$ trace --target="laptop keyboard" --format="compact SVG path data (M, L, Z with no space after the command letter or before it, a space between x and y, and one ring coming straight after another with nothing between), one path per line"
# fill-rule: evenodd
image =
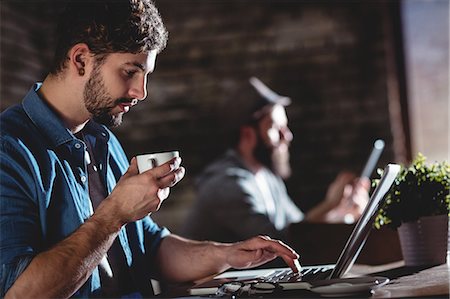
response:
M289 269L283 269L277 270L265 277L264 281L276 283L294 282L299 281L303 281L308 282L328 278L332 271L334 267L333 265L323 265L325 266L313 267L306 267L302 269L300 273L296 273Z

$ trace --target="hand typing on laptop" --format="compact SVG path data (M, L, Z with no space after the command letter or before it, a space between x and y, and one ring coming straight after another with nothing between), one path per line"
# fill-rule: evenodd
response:
M231 244L229 246L226 259L228 265L233 268L238 269L257 267L270 261L280 256L292 270L293 272L297 273L302 269L298 260L299 256L292 248L280 241L272 239L266 236L258 236L245 241Z
M259 236L248 239L244 241L233 243L223 243L208 241L198 241L186 239L171 233L163 239L159 248L157 258L159 268L161 272L161 277L168 282L183 282L200 280L212 275L223 272L231 268L238 269L243 269L257 267L274 259L278 256L282 258L293 272L299 272L300 265L298 261L299 255L289 246L278 240L272 239L266 236Z

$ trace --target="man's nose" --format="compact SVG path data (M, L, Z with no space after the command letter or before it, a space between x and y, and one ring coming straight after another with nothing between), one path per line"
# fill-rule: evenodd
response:
M291 142L293 139L293 134L291 130L287 127L280 131L281 133L281 138L286 141L289 142Z
M130 98L136 99L139 100L144 100L147 96L147 81L145 76L143 79L137 80L136 81L131 87L129 91L129 94Z

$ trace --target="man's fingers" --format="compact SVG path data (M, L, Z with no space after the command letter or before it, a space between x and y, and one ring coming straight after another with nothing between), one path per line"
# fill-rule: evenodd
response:
M267 236L258 236L251 239L241 242L233 244L229 257L229 266L236 268L246 268L259 266L274 259L279 255L294 272L299 272L301 267L298 261L299 255L291 248L279 240L274 240Z
M181 162L181 157L175 157L165 163L161 165L148 170L143 173L151 176L157 180L159 188L164 188L173 186L183 178L185 173L185 168L180 166Z
M280 256L293 271L297 273L302 269L298 260L299 256L295 251L283 242L278 240L274 240L267 236L260 236L255 239L258 243L263 241L264 245L263 244L264 253L263 257L268 261L272 260L278 256ZM255 246L261 246L261 244L255 244Z
M357 184L363 188L367 191L371 190L370 189L370 187L371 183L369 178L367 178L363 177L358 180Z
M173 172L170 173L163 177L162 177L158 180L159 182L158 184L160 188L171 187L172 187L177 183L184 177L185 173L185 168L183 167L179 167L178 169Z
M158 195L158 197L161 202L165 200L169 196L170 190L170 188L166 187L168 188L159 189L157 193Z
M123 175L123 177L127 177L139 174L139 173L137 165L137 161L135 157L133 157L130 162L130 164L127 170Z
M181 167L175 171L175 178L172 182L170 186L171 187L172 187L184 178L185 174L185 168L183 167Z
M298 259L299 257L299 255L291 248L287 245L281 241L277 240L270 240L269 245L270 243L270 248L272 249L277 253L283 254L293 259Z
M346 171L342 171L337 175L336 179L337 181L346 182L348 183L352 181L355 177L351 172Z
M153 175L158 179L163 177L172 172L180 167L182 161L180 157L176 157L157 167L153 168Z
M291 259L298 259L299 255L291 248L283 242L278 240L274 240L267 236L259 236L250 240L248 250L264 249L275 254L279 256L285 256Z
M293 259L288 256L284 255L279 256L284 260L287 265L291 268L294 273L299 273L301 270L301 266L298 259Z
M163 177L172 172L180 167L182 161L180 157L175 157L161 165L148 170L144 172L150 174L154 177L158 179Z

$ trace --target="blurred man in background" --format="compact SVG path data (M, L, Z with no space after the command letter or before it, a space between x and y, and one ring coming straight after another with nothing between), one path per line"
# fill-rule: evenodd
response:
M285 107L289 105L291 100L274 92L257 78L252 77L236 99L227 105L232 106L228 121L230 125L236 127L232 146L221 158L207 167L197 180L197 197L184 226L184 235L197 240L237 241L260 234L264 234L287 241L289 224L303 221L314 222L350 222L360 216L368 200L369 181L365 179L358 179L351 173L341 172L329 187L325 199L305 214L296 205L288 195L283 179L289 178L291 171L289 160L289 146L294 136L289 128Z

